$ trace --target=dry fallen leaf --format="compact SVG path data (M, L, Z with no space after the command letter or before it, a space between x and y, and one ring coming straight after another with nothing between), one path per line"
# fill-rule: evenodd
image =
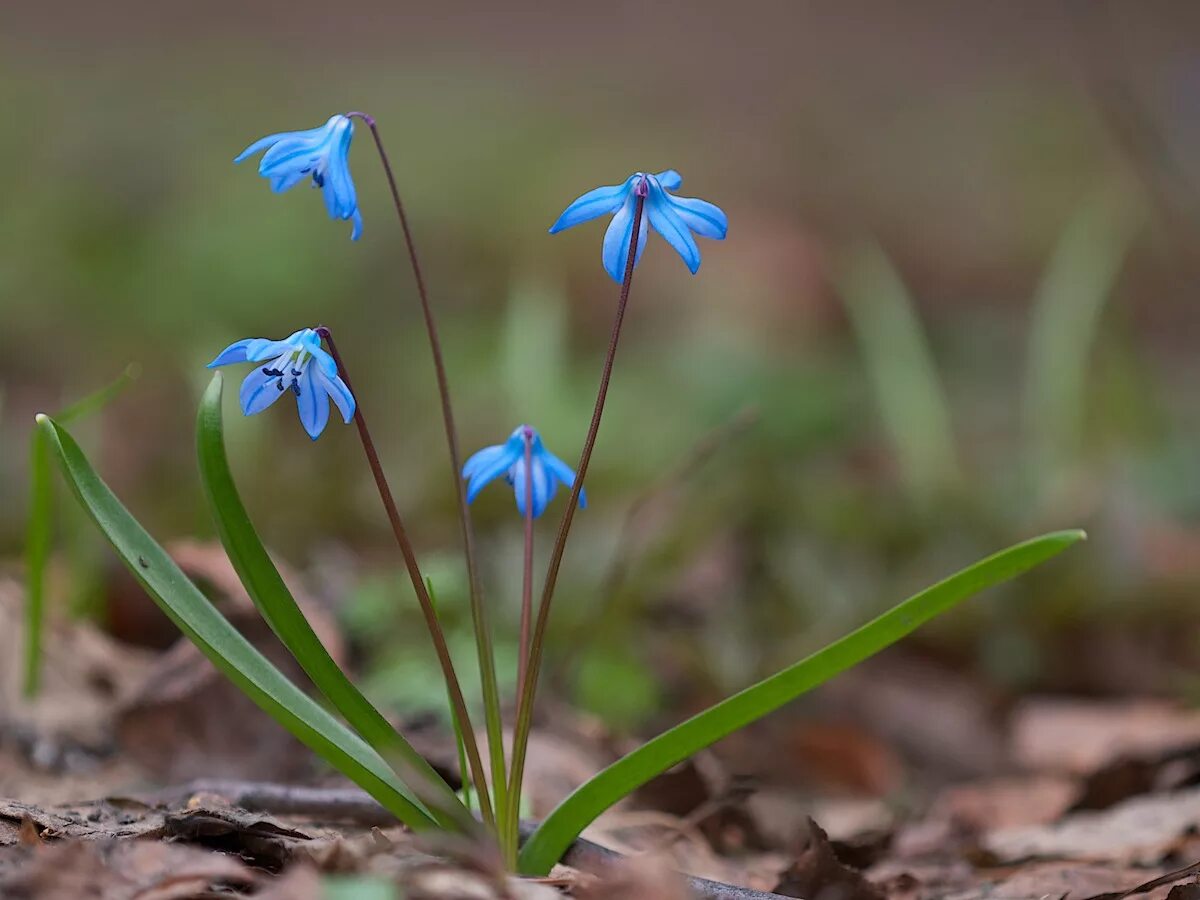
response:
M1200 827L1200 787L1165 794L1154 794L1133 798L1105 811L1084 811L1071 814L1055 824L998 829L985 835L982 841L983 847L1002 861L1016 861L1032 858L1075 859L1149 865L1155 864L1171 851L1185 834Z
M1002 733L994 702L985 687L962 673L896 648L891 648L823 686L814 697L830 718L868 726L888 755L939 773L942 778L961 778L995 774L1004 764Z
M1200 743L1200 711L1184 709L1169 703L1155 700L1109 701L1087 701L1050 698L1032 698L1019 703L1012 716L1012 752L1016 763L1031 771L1087 775L1123 757L1154 756L1179 747Z
M655 855L644 855L615 863L594 881L578 885L572 893L580 900L690 900L692 895L667 858Z
M154 654L118 643L87 622L59 619L54 604L50 602L45 625L40 692L33 701L23 694L24 588L12 579L0 578L0 796L16 797L35 804L100 794L115 782L137 776L131 764L114 756L115 746L112 731L113 709L137 689L151 663ZM51 602L58 596L51 579Z
M867 881L862 874L844 865L837 857L824 831L810 819L808 831L797 851L796 860L782 875L774 891L788 896L808 898L808 900L883 900L884 895L881 889Z
M85 897L101 900L125 900L134 896L140 900L175 900L210 895L218 890L253 887L261 877L233 856L160 841L70 841L36 848L0 877L0 895L9 900L78 900Z
M1080 790L1079 783L1074 779L1050 775L999 778L956 785L943 791L931 806L927 819L945 820L974 832L1014 826L1047 824L1058 819L1070 809Z
M264 878L262 887L255 895L255 900L320 900L324 894L320 875L316 868L305 862L300 862L290 866L284 873L274 878Z
M1145 870L1120 866L1071 863L1040 863L1001 873L994 878L984 880L977 886L961 892L941 895L937 900L1038 900L1042 898L1087 898L1099 893L1128 890L1146 881L1147 874ZM1138 896L1138 900L1165 900L1170 889L1165 886Z

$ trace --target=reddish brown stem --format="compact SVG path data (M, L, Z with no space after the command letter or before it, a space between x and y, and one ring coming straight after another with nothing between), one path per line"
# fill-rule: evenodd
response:
M532 466L532 439L527 429L525 434L524 459L526 477L524 503L524 561L522 599L520 626L517 691L518 702L523 692L528 664L532 612L533 550L533 489Z
M351 380L330 329L322 325L316 330L328 346L342 379L356 400L354 418L362 444L380 496L407 569L439 661L456 718L463 735L473 781L479 794L481 812L486 823L493 824L494 820L485 773L467 708L442 629L422 575L413 548L389 485L363 412L362 398L354 392Z
M533 707L543 653L544 640L554 591L566 543L577 507L601 422L633 276L646 196L644 180L637 190L630 242L620 295L593 413L568 501L559 527L551 554L533 634L527 672L520 699L514 733L509 795L513 800L509 810L509 819L505 827L511 834L517 830L518 817L515 812L520 794L529 735L532 725Z
M412 233L391 164L375 119L366 113L352 112L347 116L361 119L371 131L390 190L394 205L402 230L419 298L435 371L453 479L455 485L468 579L470 600L480 671L493 782L498 808L505 807L505 763L499 693L491 632L478 571L474 534L462 472L461 454L440 338Z

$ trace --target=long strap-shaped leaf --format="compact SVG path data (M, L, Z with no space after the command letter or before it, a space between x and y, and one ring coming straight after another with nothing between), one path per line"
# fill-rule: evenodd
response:
M359 737L293 684L232 626L130 514L89 464L83 452L67 431L43 414L37 421L74 492L123 561L153 599L189 639L250 698L290 732L369 793L408 826L418 829L433 827L437 823L376 752ZM239 723L230 721L229 728L237 728Z
M297 604L259 538L238 493L225 451L221 402L223 377L218 371L202 397L197 420L197 449L202 480L221 542L244 587L267 622L323 694L362 737L387 760L396 760L400 773L447 827L475 823L462 803L431 766L359 691L328 653Z
M1085 536L1082 531L1061 531L1023 542L985 559L910 598L874 620L805 659L723 701L662 734L606 768L577 789L548 816L523 847L519 861L523 874L545 874L577 836L600 814L641 785L700 750L788 703L798 696L892 644L932 618L979 591L1012 578L1055 555Z

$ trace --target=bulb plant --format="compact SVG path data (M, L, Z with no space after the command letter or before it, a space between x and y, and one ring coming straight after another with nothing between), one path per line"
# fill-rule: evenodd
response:
M915 595L838 641L657 736L599 773L559 804L522 843L519 816L525 766L556 583L576 512L587 504L584 487L606 403L635 271L653 229L695 274L702 263L696 236L719 241L727 236L727 215L711 202L676 195L683 178L675 171L635 172L619 184L593 189L571 202L550 229L551 234L611 214L602 249L603 268L621 287L592 415L575 468L553 454L533 426L521 424L504 443L483 448L463 461L435 315L398 185L375 120L363 112L334 115L318 129L273 134L249 145L236 163L262 152L257 170L277 193L306 181L321 190L330 218L351 221L354 241L363 234L363 220L348 162L356 122L369 129L388 182L415 283L439 392L451 476L455 485L480 678L485 741L481 741L406 524L388 483L362 404L356 397L346 358L327 325L306 326L281 339L239 339L217 354L209 366L217 369L200 403L196 437L202 483L224 550L257 608L327 701L328 707L305 694L244 639L189 580L106 486L61 421L39 415L38 432L83 506L151 597L216 666L277 721L413 829L443 829L494 841L511 870L530 875L544 875L588 824L633 790L694 753L753 722L889 645L971 595L1014 577L1060 552L1084 536L1078 531L1055 532L1012 546ZM345 423L353 422L441 668L456 736L461 743L463 794L454 791L334 662L289 593L243 506L226 457L222 411L223 366L252 365L238 392L242 413L256 416L290 393L305 432L315 441L329 425L331 405ZM525 537L516 698L506 704L499 694L490 614L477 561L470 505L484 487L503 476L513 490ZM567 493L535 607L533 521L547 512L560 484ZM511 754L506 754L503 738L505 709L513 709Z

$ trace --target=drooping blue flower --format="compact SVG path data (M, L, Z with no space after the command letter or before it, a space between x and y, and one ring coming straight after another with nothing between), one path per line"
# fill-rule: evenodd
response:
M233 343L208 364L209 368L245 362L266 363L255 368L243 381L239 396L242 412L248 416L261 412L290 390L296 398L300 419L306 431L314 441L319 437L328 422L330 399L336 405L346 424L352 420L356 406L355 399L338 374L336 362L321 346L321 338L314 329L306 328L295 332L286 339L275 341L262 338L248 338Z
M362 219L358 207L355 187L349 169L348 154L354 130L352 118L337 113L322 126L308 130L273 134L256 141L240 153L233 162L238 163L266 149L259 165L259 174L270 180L272 190L278 193L287 191L309 175L313 186L322 190L329 216L336 220L353 220L352 239L357 240L362 234Z
M632 174L623 184L600 187L584 194L571 203L549 230L553 234L606 214L614 214L605 235L602 256L604 268L615 281L623 281L632 233L634 211L639 194L645 197L634 266L640 259L646 243L649 223L675 249L694 275L701 264L700 252L693 235L720 240L725 238L728 226L726 214L718 207L704 200L674 196L671 192L681 187L682 177L674 170L667 170L653 175L639 172Z
M535 518L543 513L561 483L569 489L574 485L575 474L571 468L547 449L537 431L529 425L522 425L515 430L504 444L489 446L472 455L465 463L462 475L468 480L467 500L471 503L486 485L501 475L505 475L507 483L513 487L518 511L524 516L527 478L532 480L532 513ZM579 498L580 508L586 507L586 494L582 489ZM525 454L527 442L530 448L530 465L526 467Z

